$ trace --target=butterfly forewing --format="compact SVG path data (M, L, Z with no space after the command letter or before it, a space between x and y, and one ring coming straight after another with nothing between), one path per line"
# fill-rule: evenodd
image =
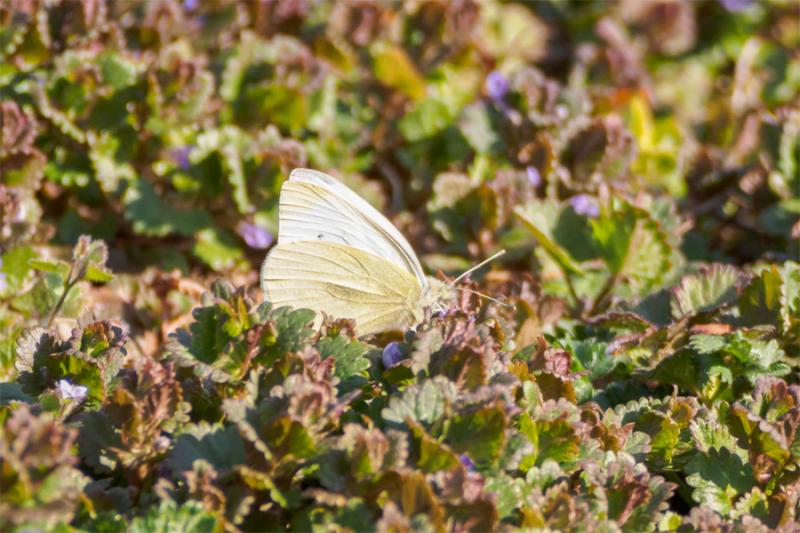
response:
M407 271L416 278L419 285L425 289L427 282L423 270L412 248L399 231L380 213L368 203L336 179L323 173L306 169L295 169L282 188L279 209L279 244L306 241L321 241L347 245L378 256Z
M318 322L320 311L337 318L351 318L356 320L360 334L364 335L391 329L403 329L412 325L417 318L416 308L421 298L422 288L413 275L392 263L380 257L350 246L322 241L301 241L288 243L279 243L269 254L262 268L261 279L267 298L275 307L287 305L297 308L308 308L318 312Z

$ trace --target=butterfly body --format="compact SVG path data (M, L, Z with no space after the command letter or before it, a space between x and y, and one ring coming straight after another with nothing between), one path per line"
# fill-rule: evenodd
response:
M451 299L452 289L441 281L426 277L414 251L399 231L373 207L336 179L323 173L305 169L296 169L282 187L279 205L279 235L277 244L269 253L262 267L261 282L266 298L276 306L287 305L312 309L317 312L317 322L321 320L321 312L334 317L355 319L360 333L364 335L390 330L402 330L421 322L425 308L440 307Z

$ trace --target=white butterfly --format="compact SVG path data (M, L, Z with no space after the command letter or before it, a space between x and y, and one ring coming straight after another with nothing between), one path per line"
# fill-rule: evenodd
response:
M282 187L279 204L279 230L278 243L267 256L261 270L261 284L267 299L275 306L305 307L316 311L320 322L320 312L339 318L355 318L360 335L408 328L422 321L425 308L442 308L452 298L453 286L426 276L416 255L406 239L383 215L343 184L327 174L307 169L295 169Z

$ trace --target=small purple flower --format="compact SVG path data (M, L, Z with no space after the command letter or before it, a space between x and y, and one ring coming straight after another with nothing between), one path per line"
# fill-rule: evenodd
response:
M266 249L271 245L274 239L273 235L264 228L257 225L243 222L238 226L237 230L239 234L245 241L248 246L254 249Z
M491 99L497 103L501 103L508 92L510 88L508 80L498 71L493 71L486 77L485 85L487 93Z
M459 459L461 463L467 470L471 472L476 470L475 469L476 465L475 464L468 455L464 454L459 455Z
M162 435L156 438L154 442L155 448L160 451L167 451L169 448L171 443L168 437Z
M586 194L580 194L572 197L569 201L576 213L593 219L599 215L599 207L594 199L590 196Z
M719 2L727 11L737 13L745 10L752 5L754 0L718 0Z
M528 181L533 187L537 187L541 184L542 180L541 175L537 168L533 166L526 166L526 173Z
M400 343L398 342L391 342L385 346L382 355L382 361L385 368L390 368L397 365L402 359L403 355L399 347Z
M189 11L196 9L198 5L198 0L184 0L183 3L184 8Z
M175 161L180 167L181 169L186 170L190 168L191 164L189 160L189 156L191 152L193 147L191 145L187 145L172 150L172 155Z
M87 395L89 389L85 386L71 384L68 379L62 379L57 382L58 393L63 400L82 401Z
M0 292L2 292L6 290L8 286L6 279L6 273L0 272ZM0 257L0 268L2 268L2 257Z

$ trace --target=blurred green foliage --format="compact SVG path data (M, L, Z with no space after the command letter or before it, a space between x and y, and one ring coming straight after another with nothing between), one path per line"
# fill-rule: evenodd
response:
M800 30L800 6L783 0L647 1L384 1L18 0L0 3L0 451L0 529L61 531L490 530L502 529L750 531L792 527L800 518ZM333 173L394 220L430 271L453 275L503 247L509 252L483 277L481 290L514 306L506 308L463 293L445 316L431 316L414 331L361 339L352 320L328 320L314 330L312 311L258 304L257 271L277 232L278 193L290 170L301 165Z

